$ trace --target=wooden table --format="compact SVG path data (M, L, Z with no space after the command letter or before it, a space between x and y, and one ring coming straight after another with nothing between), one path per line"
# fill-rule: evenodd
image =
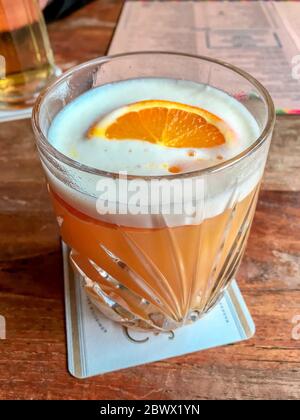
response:
M256 337L249 342L194 354L81 381L72 378L67 371L64 314L62 264L59 237L53 213L45 187L45 182L35 148L30 122L24 121L0 124L0 312L7 320L7 340L0 340L0 399L226 399L300 399L300 342L292 338L293 319L300 311L300 118L285 116L278 119L265 178L246 255L238 275L239 283L257 326ZM98 0L64 20L50 24L49 30L58 65L64 68L105 53L121 8L121 1Z

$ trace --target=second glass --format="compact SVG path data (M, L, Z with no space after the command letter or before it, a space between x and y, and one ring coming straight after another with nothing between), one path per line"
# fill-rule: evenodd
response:
M51 48L43 15L37 0L0 0L0 109L6 109L21 108L29 106L33 104L38 94L45 86L50 78L58 74L58 70L55 66Z

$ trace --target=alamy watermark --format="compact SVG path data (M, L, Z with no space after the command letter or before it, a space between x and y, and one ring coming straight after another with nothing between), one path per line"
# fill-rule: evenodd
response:
M172 178L154 179L134 178L128 177L126 172L120 172L118 179L104 178L98 181L96 188L98 198L96 204L97 212L102 215L110 214L127 215L166 215L183 216L198 219L203 214L204 198L204 180L199 178L186 177L182 178Z
M291 321L294 326L292 330L292 339L298 341L300 340L300 315L295 315Z
M300 55L295 55L292 59L291 63L292 65L292 78L295 80L299 80L300 82Z
M6 338L6 322L5 317L0 315L0 340L5 340Z

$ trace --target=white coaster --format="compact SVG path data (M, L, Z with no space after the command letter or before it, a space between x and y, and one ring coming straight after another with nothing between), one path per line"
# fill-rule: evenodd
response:
M3 122L17 120L29 118L31 118L32 113L32 109L31 107L29 108L14 110L7 110L9 111L0 110L0 123Z
M195 323L177 330L173 338L167 334L155 335L151 333L142 333L134 331L129 331L129 336L120 325L111 321L105 317L93 307L83 288L83 281L78 274L74 274L69 262L68 247L63 243L66 316L69 372L77 378L84 378L160 360L206 349L238 342L251 338L255 332L255 326L235 280L227 290L222 300L207 316Z

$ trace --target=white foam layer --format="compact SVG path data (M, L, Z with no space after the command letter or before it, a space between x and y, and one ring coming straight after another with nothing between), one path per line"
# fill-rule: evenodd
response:
M65 107L54 119L48 134L50 142L64 154L80 162L105 171L114 172L125 171L129 174L148 175L164 175L169 174L167 167L183 161L188 162L188 169L196 169L216 163L216 157L221 155L227 160L250 146L259 134L259 128L254 118L242 104L225 93L212 87L191 82L166 79L136 79L98 87L84 94ZM108 113L126 104L149 99L156 99L174 101L203 108L220 117L235 131L237 140L234 144L208 149L196 149L194 160L187 154L187 149L168 148L136 140L120 141L99 139L87 140L86 133L92 124ZM136 227L152 227L175 226L199 223L204 219L214 217L244 198L256 187L262 176L264 165L264 157L250 165L211 175L202 178L201 191L198 202L199 212L193 217L183 214L172 214L156 215L147 213L147 208L140 209L142 214L112 214L100 215L97 209L106 206L105 201L98 200L97 185L101 177L71 170L69 175L72 186L60 181L45 167L50 183L56 192L73 207L90 216L107 222ZM109 205L113 211L115 203L112 195L109 195ZM174 196L171 201L175 201L179 198ZM113 181L118 187L118 181ZM195 197L190 197L191 203ZM118 202L123 200L118 197Z

